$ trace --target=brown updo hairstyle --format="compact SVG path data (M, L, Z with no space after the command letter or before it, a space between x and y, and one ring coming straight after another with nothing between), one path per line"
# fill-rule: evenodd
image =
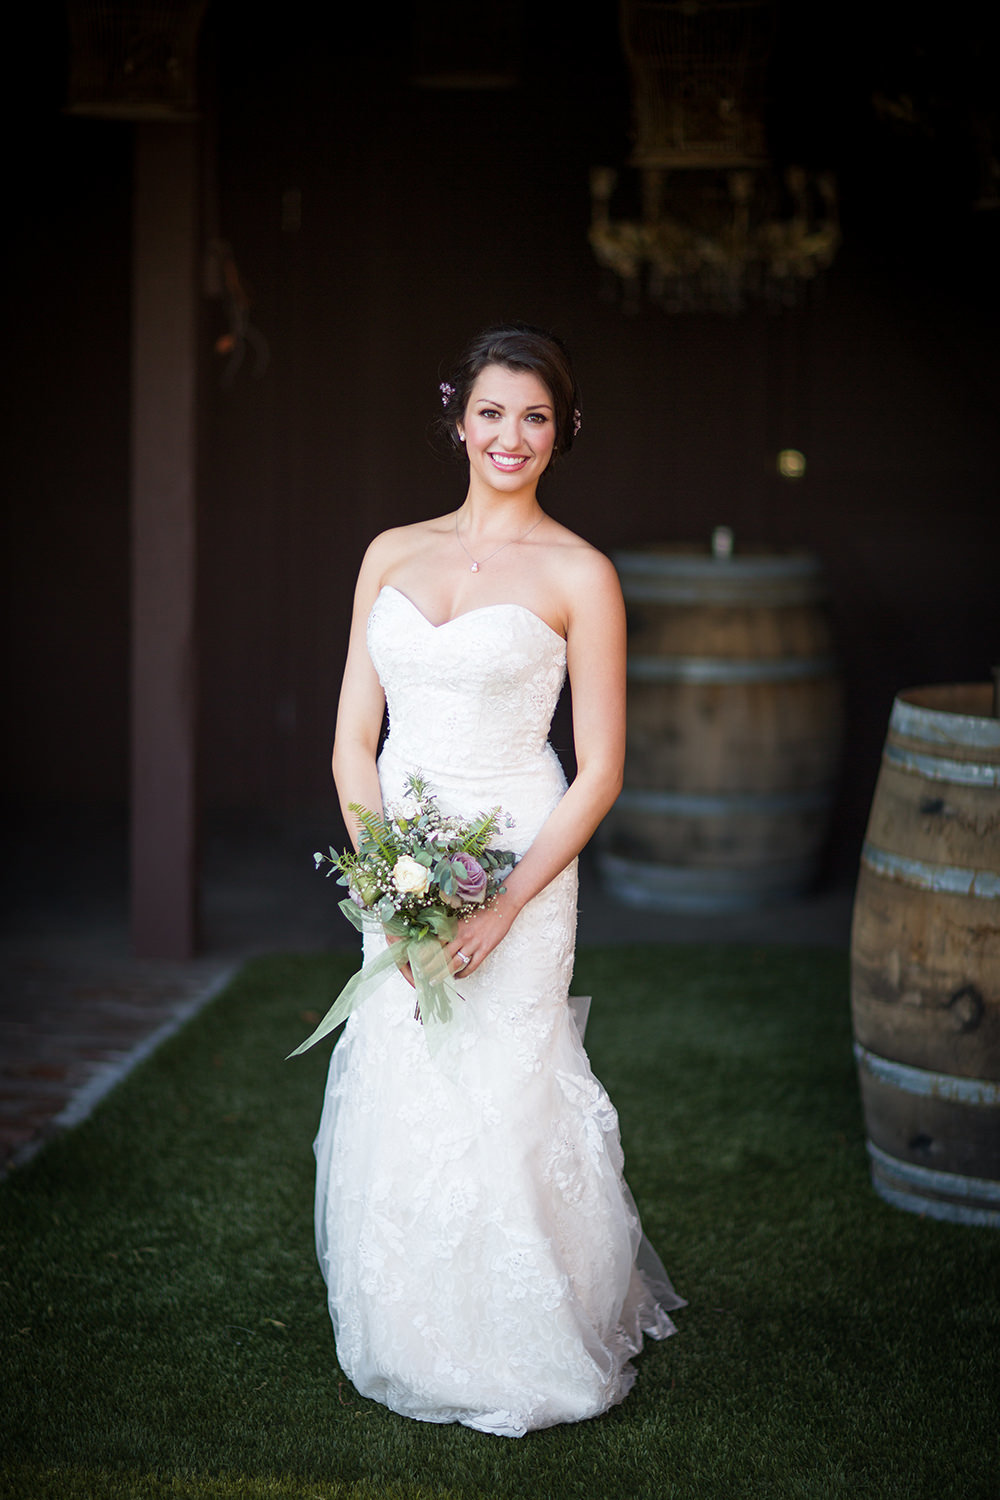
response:
M515 371L532 373L546 386L552 398L556 434L551 463L571 450L579 417L579 396L568 353L561 341L550 332L526 324L514 323L487 328L470 342L448 375L446 383L452 388L450 395L442 388L443 410L433 425L433 434L445 450L453 454L465 454L456 426L463 420L470 395L477 379L485 367L496 365Z

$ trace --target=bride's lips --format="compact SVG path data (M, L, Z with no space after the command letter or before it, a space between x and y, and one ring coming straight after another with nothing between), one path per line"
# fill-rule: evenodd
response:
M530 461L528 456L506 455L490 452L488 456L493 464L502 472L516 472Z

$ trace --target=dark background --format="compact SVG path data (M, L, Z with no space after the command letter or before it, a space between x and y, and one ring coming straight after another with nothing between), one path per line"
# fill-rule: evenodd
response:
M202 34L206 230L231 242L271 358L260 379L246 366L228 388L212 344L226 326L218 299L204 298L199 577L202 801L207 813L316 813L335 829L328 761L354 572L376 530L458 505L463 476L433 456L426 437L443 368L471 332L494 319L523 318L558 330L574 354L583 394L584 432L544 499L555 515L603 548L707 538L714 524L732 525L739 543L809 547L826 563L847 690L847 744L828 878L854 870L893 694L918 682L983 680L999 656L997 472L997 185L989 170L997 136L995 59L985 44L985 8L959 3L925 20L909 4L786 6L779 14L769 119L774 158L837 171L845 241L831 270L798 310L669 316L649 303L627 316L587 246L590 167L627 163L631 104L615 4L367 7L337 13L212 0ZM132 126L65 115L66 29L57 5L26 15L8 63L15 88L7 125L12 222L6 236L4 367L6 800L22 813L84 808L120 820L128 799L129 493L129 323ZM430 58L512 73L516 86L500 90L435 90L413 83ZM802 448L809 468L802 482L780 480L774 462L782 447Z

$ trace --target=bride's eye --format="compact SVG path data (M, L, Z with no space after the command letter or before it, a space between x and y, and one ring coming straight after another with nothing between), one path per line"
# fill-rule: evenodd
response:
M528 414L527 420L539 424L544 424L548 422L549 418L547 414L539 412Z
M498 418L500 414L495 408L484 408L477 413L481 418L492 419Z

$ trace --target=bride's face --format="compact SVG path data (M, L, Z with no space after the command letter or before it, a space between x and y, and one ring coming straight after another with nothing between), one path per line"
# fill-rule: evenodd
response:
M556 437L552 397L546 385L534 374L489 364L480 374L473 387L459 431L464 436L471 472L494 489L509 493L536 483L551 459Z

